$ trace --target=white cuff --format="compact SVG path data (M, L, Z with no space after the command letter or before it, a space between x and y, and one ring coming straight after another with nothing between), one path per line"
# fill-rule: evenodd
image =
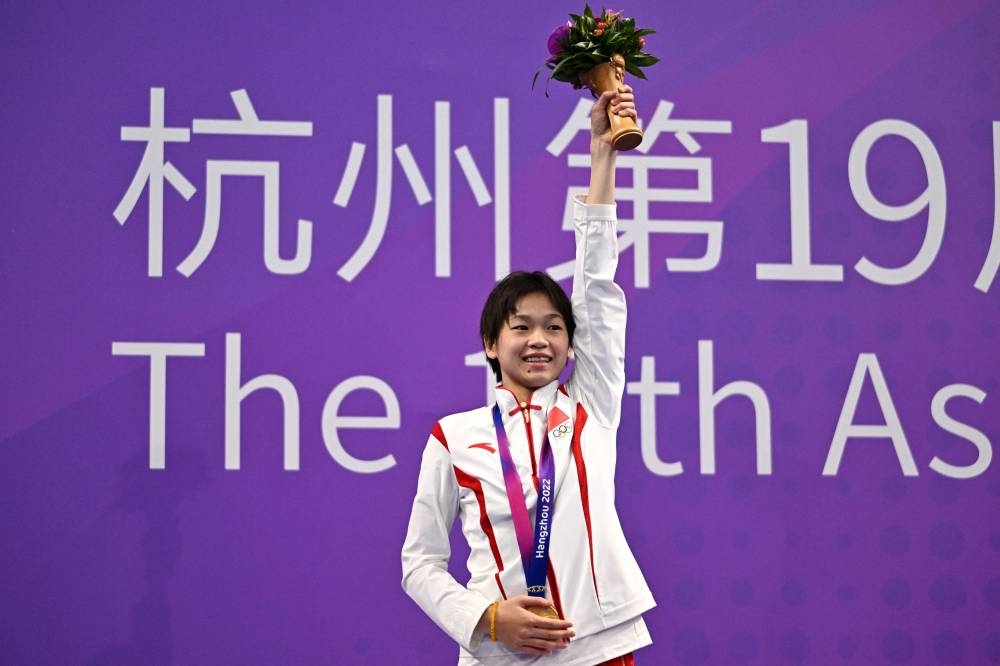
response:
M616 203L608 204L589 204L585 203L585 195L576 195L574 198L574 221L581 222L595 220L611 221L616 219Z

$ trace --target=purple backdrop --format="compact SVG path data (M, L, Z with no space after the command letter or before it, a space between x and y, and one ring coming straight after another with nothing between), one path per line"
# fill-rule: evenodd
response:
M2 294L3 354L0 661L7 663L453 663L458 649L401 593L399 557L422 447L436 418L483 402L486 376L475 357L478 310L498 271L521 267L553 270L572 257L572 234L561 225L568 190L586 185L586 138L570 127L581 94L554 82L549 99L529 86L550 29L578 5L454 3L445 10L382 2L274 7L185 2L8 6L0 23L4 91ZM998 370L1000 216L995 213L1000 145L1000 8L985 1L663 3L635 0L625 10L656 31L648 48L663 59L636 88L648 142L620 165L620 212L628 239L618 274L630 301L627 376L618 462L619 512L660 606L646 615L655 644L639 653L643 664L1000 664L1000 481L990 448L1000 437ZM151 348L170 355L151 395ZM766 264L791 264L791 279L770 279ZM464 547L458 532L452 570L464 576ZM262 389L238 400L263 375L286 393ZM160 89L165 130L150 131Z

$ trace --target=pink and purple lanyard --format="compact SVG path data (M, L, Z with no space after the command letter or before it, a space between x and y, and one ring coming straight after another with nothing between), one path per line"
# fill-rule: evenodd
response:
M512 457L499 406L494 403L493 416L502 470L526 579L528 595L545 598L545 580L547 572L554 498L554 462L547 432L542 446L539 473L538 495L534 531L531 527L525 499L520 480Z

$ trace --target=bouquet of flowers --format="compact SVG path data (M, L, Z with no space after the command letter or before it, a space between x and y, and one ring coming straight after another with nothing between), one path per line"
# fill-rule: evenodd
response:
M600 64L620 59L620 66L633 75L646 80L643 68L654 64L660 60L645 51L645 35L654 34L654 30L636 28L635 19L622 17L622 12L603 9L600 15L595 16L588 3L580 15L570 14L570 20L556 28L547 40L550 56L542 66L550 69L549 78L571 83L576 89L588 85L580 76ZM535 75L532 86L543 69L539 68Z
M543 66L550 70L546 88L551 79L569 82L576 88L587 87L595 97L608 90L614 90L623 83L625 71L646 80L643 68L654 64L660 60L645 51L645 36L656 32L648 29L637 29L634 19L621 17L622 12L605 9L596 17L588 4L581 15L570 14L570 20L553 31L548 40L549 57ZM629 150L638 146L642 140L642 132L631 118L614 115L608 112L613 134L612 142L617 150ZM533 87L542 69L538 69L532 82Z

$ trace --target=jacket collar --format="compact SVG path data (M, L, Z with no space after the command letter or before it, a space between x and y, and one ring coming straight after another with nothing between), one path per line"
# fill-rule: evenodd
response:
M558 379L534 390L527 404L527 408L531 410L531 414L545 415L556 401L559 385ZM497 386L495 391L496 399L505 422L514 417L521 417L520 413L522 408L514 394L511 390L504 388L502 384Z

